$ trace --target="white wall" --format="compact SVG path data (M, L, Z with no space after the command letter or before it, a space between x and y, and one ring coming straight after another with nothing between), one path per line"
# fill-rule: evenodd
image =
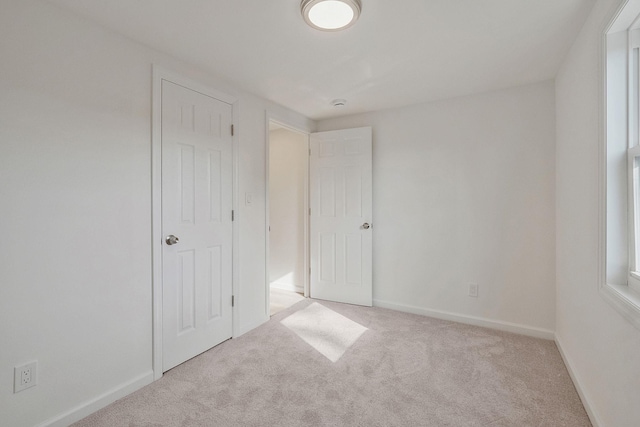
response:
M555 307L554 187L555 153L554 87L551 82L409 107L322 121L317 124L320 131L363 126L373 126L374 238L374 304L404 310L470 321L502 327L516 326L515 330L551 337L554 329ZM469 282L479 283L479 298L467 297Z
M271 286L298 292L304 292L305 223L306 213L305 192L308 158L308 137L302 134L285 129L278 129L270 132L269 145L270 156L269 179L269 222L270 226L269 243L269 270Z
M605 25L605 20L621 0L598 0L556 79L557 130L557 199L557 241L557 306L556 329L557 338L592 415L600 426L623 427L640 426L640 333L598 294L598 235L599 231L598 178L600 143L599 116L601 109L599 98L600 78L599 36Z
M152 352L150 151L151 145L151 63L156 63L239 98L240 194L253 193L252 206L239 205L240 253L239 333L245 332L269 318L265 310L265 197L265 109L301 127L311 127L314 123L294 113L234 89L228 83L108 31L43 1L5 0L0 15L0 236L0 425L29 426L56 419L87 404L114 391L126 391L150 381ZM38 386L13 395L13 366L35 359L39 362Z

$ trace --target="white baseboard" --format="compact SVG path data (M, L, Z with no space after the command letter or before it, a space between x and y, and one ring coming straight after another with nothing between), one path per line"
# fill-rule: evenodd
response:
M493 320L472 316L438 310L429 309L420 307L407 305L374 299L373 306L384 308L446 320L504 331L540 338L551 340L555 339L554 331L507 322Z
M300 293L304 293L304 287L287 283L274 282L270 282L270 287L272 288L289 291Z
M555 341L556 345L567 369L584 407L591 422L594 427L601 427L603 424L594 409L586 395L581 382L575 372L569 359L564 351L559 337L556 334Z
M37 427L65 427L75 422L80 420L102 408L105 407L119 399L126 396L143 387L153 382L153 371L150 371L116 387L91 400L87 401L76 407L70 410L52 418L38 425Z

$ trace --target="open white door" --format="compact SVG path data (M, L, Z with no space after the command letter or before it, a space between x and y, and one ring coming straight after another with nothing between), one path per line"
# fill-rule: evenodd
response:
M372 128L361 128L315 133L310 136L311 155L310 166L310 250L311 272L310 295L315 298L367 306L372 306Z
M162 258L163 280L162 294L163 328L163 372L207 350L232 336L232 173L233 151L231 134L232 106L216 99L167 81L162 80L162 219L163 245Z

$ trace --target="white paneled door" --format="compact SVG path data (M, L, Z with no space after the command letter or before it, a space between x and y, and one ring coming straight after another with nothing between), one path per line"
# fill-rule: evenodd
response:
M163 275L163 372L199 354L232 336L232 138L231 130L232 106L216 99L167 81L162 81L162 187Z
M372 304L372 131L370 127L315 133L310 136L311 153L310 170L310 247L311 269L310 296L315 298L368 306Z

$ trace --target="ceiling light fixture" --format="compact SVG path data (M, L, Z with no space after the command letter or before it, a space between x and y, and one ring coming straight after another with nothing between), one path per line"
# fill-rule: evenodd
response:
M324 31L336 31L348 28L356 22L361 12L361 0L303 0L301 4L301 10L303 17L307 24L316 29Z

